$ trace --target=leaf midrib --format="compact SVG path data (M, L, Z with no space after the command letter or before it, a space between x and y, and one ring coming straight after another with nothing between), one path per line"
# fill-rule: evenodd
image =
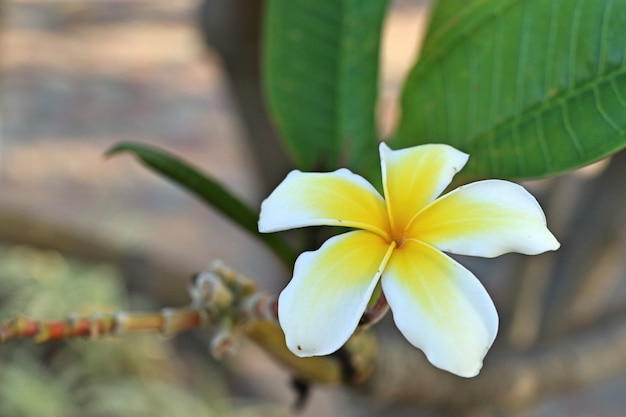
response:
M607 73L590 78L587 82L579 83L574 87L564 89L562 93L558 94L551 99L540 101L519 114L514 116L504 118L502 122L496 123L487 131L469 138L467 142L471 143L484 141L482 145L476 147L480 149L488 145L489 139L494 136L496 131L508 130L507 126L519 126L532 119L536 118L541 114L566 103L588 91L592 90L601 84L626 73L626 66L622 65L614 70ZM617 132L620 136L624 135L626 132L623 128L621 132ZM596 111L599 111L596 106Z

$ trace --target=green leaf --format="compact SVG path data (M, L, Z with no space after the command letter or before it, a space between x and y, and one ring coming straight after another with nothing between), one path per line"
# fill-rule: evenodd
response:
M258 213L254 211L219 183L189 164L163 150L145 144L126 142L115 144L105 155L110 156L126 152L133 154L142 164L182 187L221 213L265 244L287 265L291 267L295 259L295 254L288 244L276 234L259 234L257 225Z
M381 26L388 0L340 0L328 1L306 0L268 0L267 5L264 38L264 79L270 110L288 150L299 168L306 170L330 170L342 165L356 170L377 157L376 144L375 108L378 90L378 64Z
M466 1L441 0L435 8L421 57L407 79L402 96L402 117L391 146L403 147L430 142L448 143L470 154L470 160L463 172L478 177L508 177L525 178L552 175L576 168L615 152L626 145L626 4L618 0L475 0Z

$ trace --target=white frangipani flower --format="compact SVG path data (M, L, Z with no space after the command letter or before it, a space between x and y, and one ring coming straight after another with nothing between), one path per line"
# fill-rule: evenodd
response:
M518 184L500 180L488 180L471 183L439 197L468 159L467 155L447 145L425 145L394 151L382 143L380 151L384 198L363 178L343 168L329 173L291 172L262 204L259 225L260 232L272 232L301 227L323 225L348 227L356 229L328 239L318 250L301 254L295 264L293 278L280 295L278 307L279 319L289 349L298 356L327 355L339 349L354 332L379 281L398 328L410 343L424 351L430 362L440 368L464 377L476 376L482 366L482 360L495 339L498 327L497 311L485 289L473 274L443 252L486 257L494 257L511 251L531 255L558 249L559 243L547 228L544 213L534 197Z

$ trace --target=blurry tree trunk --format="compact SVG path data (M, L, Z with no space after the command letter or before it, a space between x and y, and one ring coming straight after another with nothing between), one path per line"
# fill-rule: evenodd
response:
M288 157L269 118L262 90L261 73L261 31L264 0L205 0L200 3L198 20L201 33L207 45L218 53L222 59L232 95L238 107L240 117L246 130L246 140L255 156L259 173L263 182L264 191L269 192L282 180L291 167Z

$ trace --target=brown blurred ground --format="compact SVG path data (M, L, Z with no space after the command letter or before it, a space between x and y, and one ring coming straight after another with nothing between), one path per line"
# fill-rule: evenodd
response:
M194 28L194 2L181 0L122 0L72 1L18 0L5 4L1 49L0 205L59 223L123 247L166 260L180 268L180 292L184 294L187 275L203 268L216 257L258 280L264 288L277 292L286 275L269 253L216 214L125 156L104 160L102 154L114 143L125 140L142 141L167 148L217 177L254 206L263 198L251 168L251 156L242 141L242 131L227 92L218 57L206 52ZM423 11L408 0L398 4L387 27L380 114L384 132L389 132L396 112L393 105L404 74L413 56L412 40L418 36ZM620 380L579 393L574 393L543 403L519 416L531 417L567 415L607 417L626 415L623 393L626 383ZM368 407L332 395L332 390L324 390L328 401L349 406L354 416ZM254 374L261 381L272 368L260 367ZM248 370L253 364L241 364Z
M185 158L218 178L251 203L255 203L262 197L256 192L254 177L246 169L250 157L241 143L239 131L217 62L206 54L194 31L192 3L181 1L105 1L83 2L18 1L7 5L5 28L2 38L2 111L3 127L0 166L1 204L31 211L37 216L50 216L86 231L126 245L173 258L183 266L182 277L202 268L214 257L221 258L241 270L269 281L275 273L276 265L271 257L253 244L236 229L183 193L126 157L104 160L103 153L114 143L125 140L142 141L161 146Z

